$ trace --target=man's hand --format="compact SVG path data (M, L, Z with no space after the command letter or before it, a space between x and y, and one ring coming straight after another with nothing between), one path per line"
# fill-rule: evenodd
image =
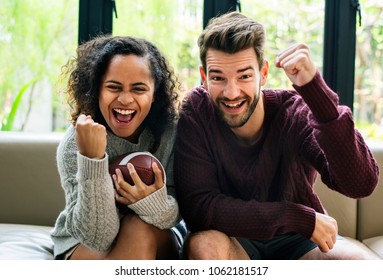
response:
M309 47L305 44L300 43L293 45L288 48L280 53L277 57L275 64L278 68L283 68L286 74L292 83L298 86L302 86L306 84L312 80L316 72L316 68L313 62L310 57Z
M336 242L338 232L338 228L336 220L329 216L320 213L316 213L316 221L314 230L312 235L310 239L317 244L320 250L325 253L329 252L333 247Z
M76 124L76 139L78 148L80 153L84 156L91 158L96 158L101 159L105 156L106 146L106 130L104 126L93 121L92 117L88 115L81 114L78 118Z

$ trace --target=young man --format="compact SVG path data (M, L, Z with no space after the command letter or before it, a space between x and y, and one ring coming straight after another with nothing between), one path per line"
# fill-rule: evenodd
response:
M232 12L212 20L200 36L198 41L202 65L200 71L203 85L192 90L185 101L179 122L175 158L175 178L181 212L191 232L185 246L186 258L194 259L366 259L375 257L338 235L337 222L327 214L313 188L313 184L318 172L328 187L352 198L370 196L378 182L378 167L362 137L355 129L350 108L338 105L338 96L326 85L311 59L308 47L304 44L296 44L281 52L276 59L275 66L283 69L296 90L260 90L266 83L270 63L264 58L264 31L262 25L237 12Z

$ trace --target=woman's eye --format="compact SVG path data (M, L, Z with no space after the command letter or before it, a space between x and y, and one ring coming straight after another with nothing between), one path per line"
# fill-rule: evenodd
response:
M110 85L106 86L107 88L113 91L117 91L121 90L121 87L113 85Z
M133 91L138 92L144 92L145 90L145 88L141 88L137 87L139 88L133 88Z

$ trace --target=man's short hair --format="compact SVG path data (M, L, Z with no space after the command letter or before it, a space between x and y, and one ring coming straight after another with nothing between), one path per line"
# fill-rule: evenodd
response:
M259 67L262 68L264 61L264 51L265 33L263 25L244 15L238 12L230 12L218 17L216 17L211 19L206 27L198 38L198 44L200 52L200 59L204 70L206 73L206 54L208 49L210 48L232 54L251 47L254 49L258 59Z

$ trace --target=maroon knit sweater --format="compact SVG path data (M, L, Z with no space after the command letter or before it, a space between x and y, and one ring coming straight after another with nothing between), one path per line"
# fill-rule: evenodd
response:
M217 115L207 92L203 87L198 87L191 91L184 103L178 127L174 167L177 196L182 216L191 232L212 229L219 230L230 236L261 240L267 240L276 235L294 232L310 239L315 225L315 212L326 213L312 186L318 171L324 183L332 189L352 198L358 198L370 195L377 184L379 170L376 162L361 135L355 130L351 110L347 107L338 105L338 97L324 82L318 71L313 80L302 87L295 86L296 91L278 90L264 90L265 104L265 121L261 138L253 147L244 147L238 144L231 130Z

